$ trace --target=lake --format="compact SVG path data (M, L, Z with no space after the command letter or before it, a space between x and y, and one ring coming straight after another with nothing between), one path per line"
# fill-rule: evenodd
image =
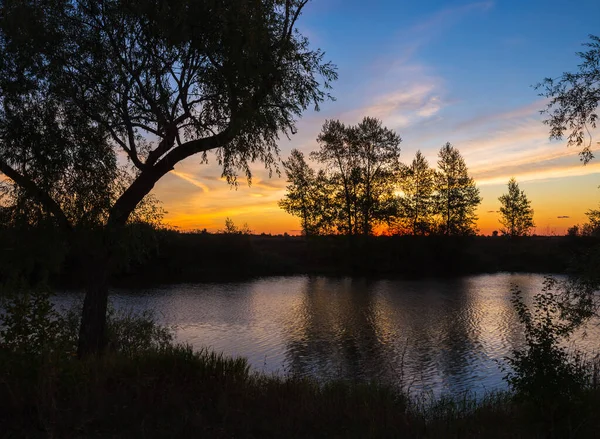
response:
M160 322L176 326L177 339L198 348L208 347L228 355L247 357L254 370L268 373L295 374L323 379L340 378L401 384L413 391L430 391L436 394L470 391L481 394L485 391L505 388L500 362L515 347L523 344L522 330L510 302L511 285L518 285L527 298L541 290L544 276L537 274L508 274L503 273L450 279L415 280L379 280L301 276L265 278L233 283L184 284L131 291L114 289L110 298L117 308L156 309ZM590 326L585 337L577 335L577 346L589 352L599 351L600 341L598 326ZM62 293L57 300L64 306L73 300L76 293Z

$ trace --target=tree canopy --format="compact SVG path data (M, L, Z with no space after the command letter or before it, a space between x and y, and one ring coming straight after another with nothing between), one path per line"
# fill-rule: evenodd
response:
M581 147L580 155L583 162L587 163L594 157L592 150L592 134L590 130L597 128L598 115L597 111L600 103L600 36L589 35L590 41L583 44L588 50L577 53L582 61L576 72L566 72L556 79L547 78L535 87L540 91L540 95L550 99L546 109L541 112L548 117L544 122L550 127L550 138L560 140L566 135L569 146Z
M288 180L287 192L283 199L279 201L279 206L287 212L300 218L301 226L305 236L324 234L331 232L334 225L335 210L331 209L333 188L323 170L316 172L306 163L303 153L293 148L288 159L282 163Z
M123 224L136 206L160 178L182 160L194 154L215 150L224 175L232 183L240 172L251 178L249 163L259 159L270 167L276 162L278 135L295 133L295 119L310 105L318 106L326 97L330 81L336 78L335 66L323 61L323 52L310 49L308 40L295 27L306 1L235 0L230 2L210 1L204 2L147 0L98 2L90 0L40 1L22 1L2 4L0 84L2 97L0 117L0 165L3 172L63 222L61 195L52 193L60 188L65 193L91 193L92 199L88 204L97 209L101 203L93 196L107 197L104 189L113 181L118 154L124 154L134 169L132 181L113 202L104 201L108 206L107 223ZM91 185L92 189L70 188L68 184Z
M159 179L185 158L214 151L228 181L234 184L239 173L251 178L250 163L261 160L269 170L277 163L279 135L294 135L296 119L309 107L316 107L329 97L328 88L337 75L335 66L325 61L323 51L311 48L308 39L297 30L297 22L308 0L210 0L198 2L186 0L7 0L0 2L0 171L15 184L15 193L34 203L65 230L71 230L88 218L108 232L97 252L83 311L80 352L101 350L105 339L107 278L117 239L113 236L128 220Z
M334 197L338 209L334 216L338 218L337 229L346 234L352 235L361 234L368 235L372 233L375 226L385 221L390 215L393 204L394 177L400 166L399 160L401 138L393 131L383 126L381 121L375 118L366 117L356 126L347 126L338 120L330 120L326 121L318 137L319 149L311 153L311 157L323 165L332 184L338 188Z
M367 117L357 126L348 126L337 120L326 121L318 138L319 149L311 153L311 158L323 167L317 171L309 166L301 152L294 150L284 164L288 180L287 192L279 204L282 209L299 218L305 235L317 235L337 233L348 235L370 235L381 233L425 235L441 234L452 235L471 235L475 233L476 209L481 200L473 179L469 177L466 165L458 150L448 143L439 152L438 170L431 169L420 150L410 165L404 165L399 161L400 139L393 131L382 126L379 120Z

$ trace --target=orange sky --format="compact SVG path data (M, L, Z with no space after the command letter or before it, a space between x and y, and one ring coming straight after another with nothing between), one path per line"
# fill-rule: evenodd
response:
M199 164L190 159L162 179L153 192L158 196L167 212L166 222L183 230L189 230L206 228L211 232L222 228L227 217L231 217L238 226L246 222L255 233L300 233L299 220L287 214L276 205L285 193L286 177L274 175L270 179L263 170L257 167L253 183L249 187L243 179L235 189L219 178L219 167ZM537 234L564 234L568 227L586 222L585 211L596 207L600 198L597 187L600 183L600 161L583 166L574 151L568 151L566 165L553 167L546 165L544 169L538 171L508 172L502 175L485 168L471 167L471 172L475 177L483 199L478 211L480 233L489 234L499 228L497 211L499 207L498 197L506 191L506 183L513 174L532 202ZM428 159L434 163L434 155ZM514 166L507 168L515 170Z

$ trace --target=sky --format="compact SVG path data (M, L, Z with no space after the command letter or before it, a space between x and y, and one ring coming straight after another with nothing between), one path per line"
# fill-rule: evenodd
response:
M478 210L480 234L489 234L500 227L498 220L499 196L505 192L508 179L514 176L533 204L536 234L563 234L569 226L586 222L585 211L597 207L600 200L600 157L585 166L580 162L577 149L567 147L566 141L549 141L547 129L539 112L546 104L532 86L547 77L557 77L563 72L576 70L579 60L576 54L591 34L599 35L600 1L551 0L423 1L417 2L386 0L312 0L306 7L297 27L338 67L339 79L333 84L335 100L322 105L320 112L307 111L297 125L298 133L289 140L284 137L279 144L282 159L286 159L293 147L307 154L317 148L316 138L326 119L338 119L347 124L355 124L366 116L376 117L401 136L401 159L405 164L411 162L417 150L421 150L433 168L441 145L449 141L460 151L484 198ZM231 187L221 177L221 171L213 154L207 164L200 164L200 157L192 157L181 163L155 186L154 193L163 203L166 223L183 230L206 229L216 231L223 228L227 216L239 225L246 223L256 233L300 233L299 220L281 210L276 203L285 195L286 176L268 173L260 163L252 167L254 176L250 187L242 178L238 187Z

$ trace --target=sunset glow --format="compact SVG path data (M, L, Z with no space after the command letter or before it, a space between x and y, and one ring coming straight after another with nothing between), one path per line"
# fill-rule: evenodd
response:
M308 112L298 124L298 133L289 141L283 136L280 142L281 156L285 160L293 147L307 154L318 147L315 140L324 120L335 118L352 125L367 115L379 118L402 137L402 161L408 163L419 148L434 167L438 149L448 141L459 149L480 189L483 201L478 210L480 233L489 234L498 228L498 198L505 190L509 177L515 177L532 202L537 234L562 234L572 225L585 222L585 212L597 206L600 199L600 160L582 165L575 149L567 148L566 142L548 141L548 129L539 113L545 105L531 86L544 78L574 69L578 62L576 55L600 15L600 3L591 1L580 2L575 10L565 1L554 1L544 7L536 4L489 1L459 4L449 7L432 1L424 5L398 5L390 0L376 2L367 7L365 3L356 1L324 0L310 3L303 17L301 30L338 65L340 78L334 85L335 102L327 102L320 112ZM198 158L188 159L158 183L154 191L167 212L166 222L182 230L205 229L218 231L228 216L237 224L247 223L254 232L299 234L299 221L281 210L276 203L285 194L286 178L274 172L271 177L261 164L256 163L251 187L241 176L238 187L230 187L224 179L213 155L207 164L200 164ZM548 32L560 14L560 33ZM595 132L594 143L600 140L600 132Z

